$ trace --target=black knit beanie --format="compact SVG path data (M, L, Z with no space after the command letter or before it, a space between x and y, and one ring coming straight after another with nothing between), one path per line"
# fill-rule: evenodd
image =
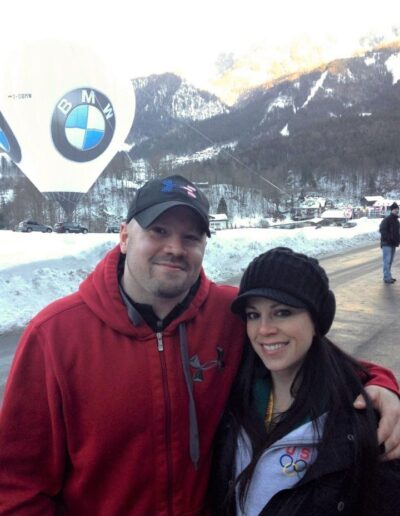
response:
M259 296L274 300L284 304L298 308L304 308L308 310L320 335L325 335L329 330L334 318L336 305L334 294L329 288L329 280L324 270L319 264L318 260L284 247L277 247L260 255L249 264L243 275L240 285L238 296L233 302L230 310L243 316L248 297Z

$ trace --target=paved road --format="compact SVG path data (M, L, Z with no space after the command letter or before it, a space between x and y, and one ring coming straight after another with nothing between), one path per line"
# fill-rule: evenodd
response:
M398 277L398 282L392 285L388 285L383 282L381 266L381 251L376 245L321 260L330 278L337 300L338 309L334 324L329 336L344 349L358 357L374 361L391 368L395 373L398 380L400 379L400 252L395 260L392 272L394 277Z
M0 400L2 396L5 386L6 380L16 345L18 341L20 334L15 333L13 334L6 334L0 336Z
M400 381L400 250L393 267L394 277L398 277L399 281L392 285L383 284L381 268L381 252L377 243L368 246L322 259L321 262L328 273L337 301L337 315L329 337L344 349L358 357L377 362L392 369ZM2 393L19 334L0 335L0 399ZM241 276L237 276L234 282L238 282Z

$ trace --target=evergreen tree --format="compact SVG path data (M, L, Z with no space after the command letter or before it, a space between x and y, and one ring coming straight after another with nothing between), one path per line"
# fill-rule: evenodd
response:
M218 204L217 210L217 214L224 214L228 215L228 211L227 204L223 196L221 198Z

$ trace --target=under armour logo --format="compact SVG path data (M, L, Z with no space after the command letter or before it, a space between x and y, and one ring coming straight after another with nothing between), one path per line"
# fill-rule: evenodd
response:
M204 376L203 372L207 370L215 367L219 369L223 369L225 364L224 365L223 356L224 352L223 348L217 347L216 349L217 355L217 359L209 361L203 364L200 363L199 356L195 355L191 357L189 362L191 367L195 370L192 378L194 382L201 382L204 380Z

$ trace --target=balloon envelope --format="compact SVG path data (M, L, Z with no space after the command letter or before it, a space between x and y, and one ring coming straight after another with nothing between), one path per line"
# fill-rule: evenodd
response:
M15 163L19 163L21 159L21 151L18 143L9 125L0 110L0 152L7 153Z
M7 56L2 56L0 84L0 151L7 152L25 174L42 193L58 200L64 199L75 202L89 189L123 144L132 126L135 109L135 97L131 80L115 69L90 47L66 41L49 39L32 41L8 51Z

